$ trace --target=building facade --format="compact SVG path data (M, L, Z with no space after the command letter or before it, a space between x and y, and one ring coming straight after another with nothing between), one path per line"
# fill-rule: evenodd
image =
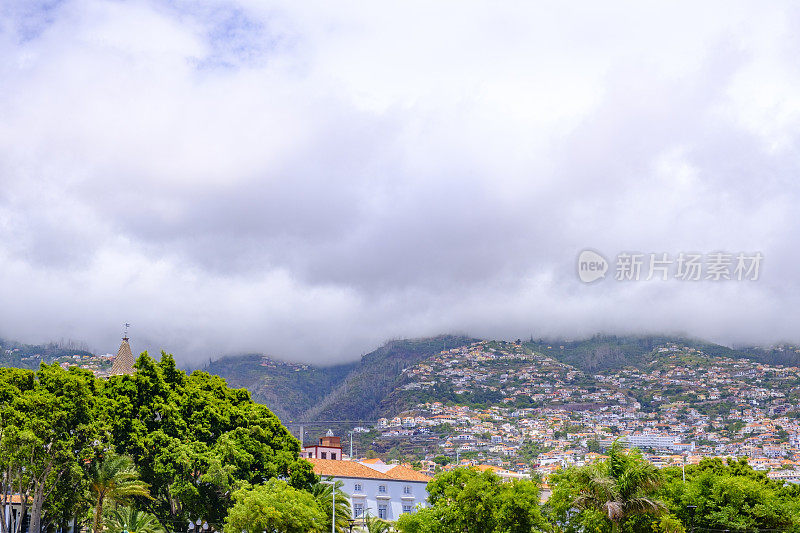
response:
M326 436L319 438L318 444L304 447L299 457L310 459L317 459L342 460L342 451L340 437L334 436L330 429Z
M362 519L367 515L387 520L396 520L401 514L414 512L419 506L426 506L427 496L426 485L431 478L406 466L400 465L388 465L379 460L370 460L360 462L309 458L315 473L323 478L332 478L343 483L341 489L349 498L354 519Z

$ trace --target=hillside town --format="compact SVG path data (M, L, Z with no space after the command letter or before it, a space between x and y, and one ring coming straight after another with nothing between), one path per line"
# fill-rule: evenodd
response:
M417 459L422 467L431 471L465 464L486 465L510 475L542 476L569 465L581 465L599 458L615 439L643 450L647 459L657 466L695 464L705 457L746 457L755 469L768 471L769 477L795 483L800 482L800 418L798 368L767 365L749 360L712 357L698 350L672 343L655 349L652 361L641 368L629 367L589 374L530 350L520 343L484 341L447 351L404 370L403 394L408 399L431 398L379 421L379 440L399 445L405 441L419 443Z

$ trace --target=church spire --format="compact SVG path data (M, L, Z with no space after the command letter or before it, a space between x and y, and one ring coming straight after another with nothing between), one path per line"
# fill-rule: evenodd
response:
M128 331L130 324L126 323L124 335L116 357L113 362L110 375L129 375L134 373L133 365L134 363L134 359L129 342Z

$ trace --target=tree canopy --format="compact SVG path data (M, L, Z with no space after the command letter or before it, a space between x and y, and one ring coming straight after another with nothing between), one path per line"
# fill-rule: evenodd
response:
M152 513L165 529L183 531L190 520L201 518L217 529L221 529L237 490L279 478L293 488L309 490L317 480L309 463L299 458L300 444L266 406L253 403L246 389L230 389L221 378L197 370L190 375L177 368L173 357L163 352L158 362L144 352L137 360L135 374L96 379L92 373L74 368L66 370L57 365L42 365L38 371L0 368L0 465L3 512L10 503L10 494L22 494L23 505L30 507L30 529L37 532L42 523L64 525L92 505L98 509L96 527L101 527L102 500L121 483L139 488L119 495L119 500L135 502L137 508ZM103 457L126 457L122 478L103 479ZM88 496L90 488L96 497Z
M143 504L164 524L173 527L201 517L220 529L232 502L232 493L243 486L259 484L276 477L284 478L294 488L309 489L316 479L308 462L298 459L300 444L266 406L253 403L246 389L229 389L222 378L198 370L188 376L177 367L172 356L163 352L159 363L144 353L137 360L134 375L112 376L102 389L103 405L102 417L116 451L133 457L144 481L149 484L152 500Z
M276 533L314 533L328 531L329 521L326 522L325 513L317 503L313 495L307 492L295 489L282 480L272 479L264 484L250 489L241 489L234 494L236 502L229 514L225 523L225 533L259 533L263 532Z
M474 469L458 468L437 476L428 485L430 508L419 509L415 514L402 514L397 523L398 529L404 533L445 533L449 532L470 533L494 532L518 533L544 530L545 524L540 510L539 501L540 494L538 485L534 481L523 480L505 483L491 471L481 472Z
M769 479L764 472L754 471L745 458L724 460L711 458L702 460L699 464L686 467L686 483L679 468L668 468L663 471L668 480L664 493L672 511L688 528L728 530L732 531L768 529L800 531L800 486L787 486Z
M625 450L616 441L609 450L607 459L584 466L569 468L553 475L550 480L554 488L547 506L550 519L567 532L584 531L588 529L599 531L639 531L643 526L646 530L655 520L666 512L667 506L657 497L662 481L661 473L636 450Z

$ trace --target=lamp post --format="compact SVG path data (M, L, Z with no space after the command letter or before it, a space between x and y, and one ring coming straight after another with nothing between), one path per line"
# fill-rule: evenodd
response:
M693 533L694 531L694 518L697 507L696 505L687 505L686 507L689 512L690 518L690 531Z
M331 533L335 533L335 517L336 519L335 510L335 497L336 483L334 480L326 481L322 480L321 483L330 484L332 487L332 520Z

